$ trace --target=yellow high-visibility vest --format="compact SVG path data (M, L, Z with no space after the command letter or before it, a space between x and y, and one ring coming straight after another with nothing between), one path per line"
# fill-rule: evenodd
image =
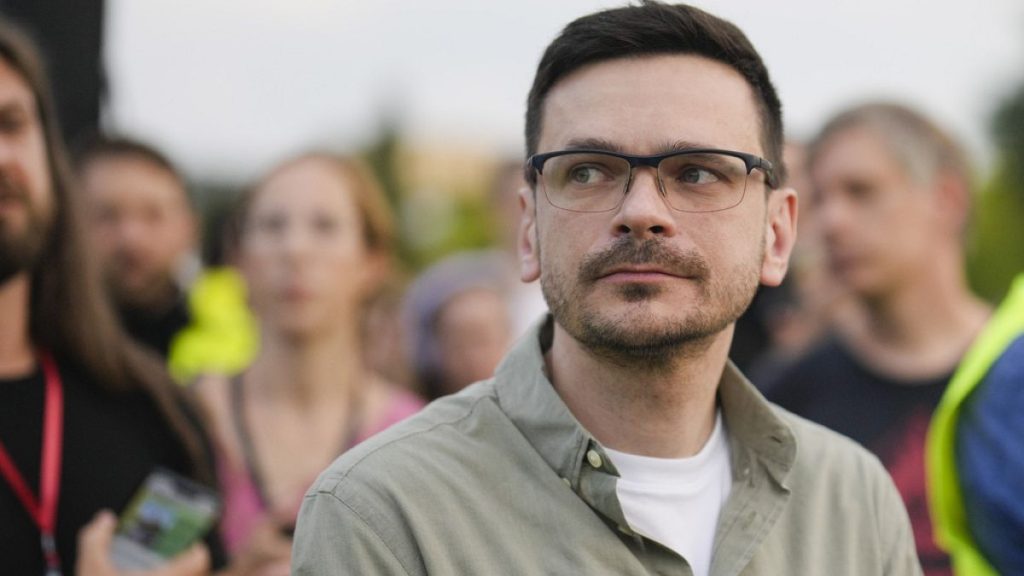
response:
M961 361L933 417L928 438L926 458L929 487L929 502L937 543L951 555L955 573L959 576L998 576L978 549L968 527L956 462L955 447L957 422L963 403L978 386L1006 348L1024 333L1024 273L1015 279L1009 293Z
M210 373L232 375L246 368L254 358L258 348L258 330L257 323L248 308L245 281L237 271L225 267L206 270L189 291L188 300L191 322L172 339L168 360L168 368L174 378L182 384L187 384L201 374Z

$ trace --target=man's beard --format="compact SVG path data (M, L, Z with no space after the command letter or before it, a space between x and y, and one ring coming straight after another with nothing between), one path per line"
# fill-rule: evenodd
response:
M743 262L723 277L714 277L707 262L696 252L677 252L658 239L638 240L623 238L604 251L587 257L577 271L575 283L549 269L541 278L542 289L555 320L578 342L593 353L618 364L642 367L648 371L668 368L675 360L704 350L714 336L732 324L749 306L758 285L760 262ZM685 277L697 287L699 293L689 314L673 317L653 311L642 303L656 298L664 289L661 285L627 284L616 288L616 295L624 301L636 305L625 318L614 318L586 302L598 279L620 265L653 265L670 274Z
M39 260L46 245L49 228L49 220L33 206L25 190L0 174L0 193L7 201L14 200L22 203L26 210L27 216L23 230L14 230L14 224L0 216L0 285L6 284L13 276L33 268Z
M159 316L176 303L181 292L171 270L159 270L150 268L143 274L138 273L139 265L132 255L122 251L110 254L104 270L104 279L108 294L117 308L127 311L146 313ZM134 270L135 274L129 274Z

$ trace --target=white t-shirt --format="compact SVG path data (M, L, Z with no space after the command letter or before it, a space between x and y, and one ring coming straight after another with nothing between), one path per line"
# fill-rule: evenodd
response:
M720 411L717 411L713 433L699 453L691 457L676 459L646 457L604 449L621 475L617 483L617 494L626 520L632 530L673 550L687 560L695 576L707 576L710 568L714 538L719 514L729 495L732 481L730 451Z

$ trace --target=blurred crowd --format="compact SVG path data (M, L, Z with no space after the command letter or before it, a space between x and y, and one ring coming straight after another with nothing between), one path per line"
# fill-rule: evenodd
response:
M51 379L44 358L53 358L63 387L64 452L59 523L51 526L52 548L39 544L40 524L28 516L9 482L0 484L0 565L31 573L58 562L68 574L116 574L106 552L117 524L110 511L119 512L150 469L161 466L213 486L223 499L219 522L206 539L173 559L181 573L288 574L292 535L302 497L317 475L342 453L437 399L490 377L514 341L547 313L539 284L520 282L520 194L530 194L521 160L495 160L491 187L484 196L490 241L413 264L402 253L401 209L365 157L315 149L280 161L232 197L227 215L212 229L189 180L162 151L145 141L87 127L74 135L60 134L46 76L31 38L6 21L0 31L0 440L33 492L47 478L46 456L37 449L49 433L44 415ZM951 133L909 104L870 101L838 112L811 138L786 144L788 183L799 192L799 236L785 284L760 290L737 329L731 358L771 402L854 439L876 455L891 475L907 507L925 574L953 574L950 553L963 546L1009 574L1024 569L1024 500L1000 478L1023 479L1024 437L1019 409L1024 388L1022 283L978 297L968 281L969 239L975 238L977 174ZM221 262L202 262L202 244L216 245Z

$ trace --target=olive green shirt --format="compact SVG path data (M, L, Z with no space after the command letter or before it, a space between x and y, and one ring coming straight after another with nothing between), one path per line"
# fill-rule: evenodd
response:
M617 473L600 444L575 419L546 377L542 351L551 343L551 318L523 338L498 368L494 378L437 401L417 415L349 451L320 476L303 501L295 537L292 571L296 575L667 575L691 575L687 561L669 549L628 529L616 493ZM719 401L729 435L734 483L715 530L711 575L916 575L921 573L907 515L899 495L881 464L855 443L770 405L730 363L725 367L719 386Z

